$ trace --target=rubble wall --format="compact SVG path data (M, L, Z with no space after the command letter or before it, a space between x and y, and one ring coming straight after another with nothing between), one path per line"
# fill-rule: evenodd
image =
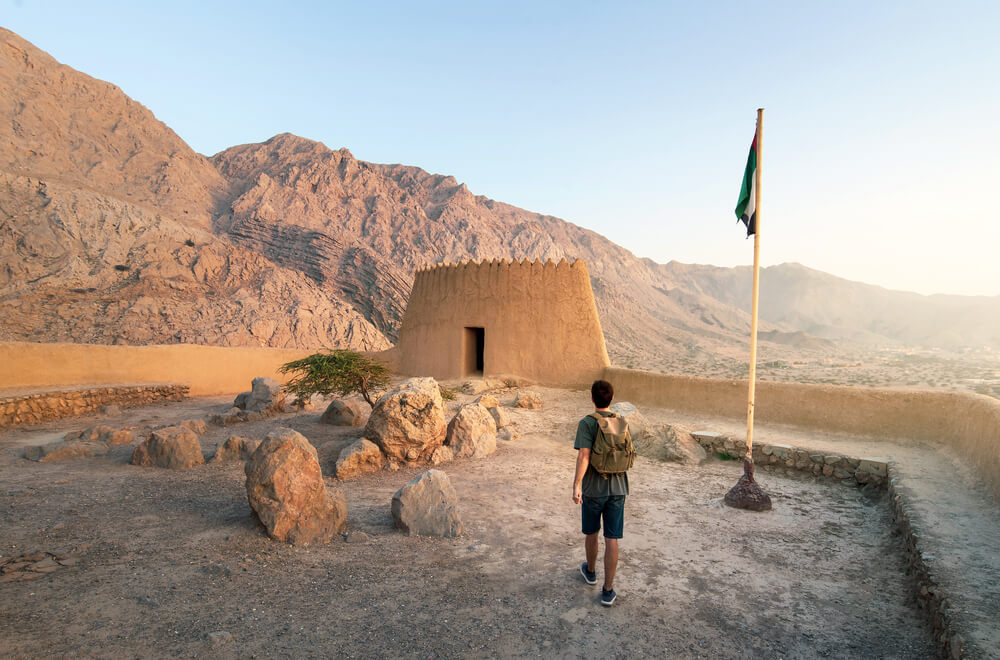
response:
M409 375L432 376L439 379L459 378L469 375L465 328L484 328L483 377L516 375L549 385L589 385L610 364L586 265L582 260L567 263L492 260L432 266L417 271L397 343L400 372Z

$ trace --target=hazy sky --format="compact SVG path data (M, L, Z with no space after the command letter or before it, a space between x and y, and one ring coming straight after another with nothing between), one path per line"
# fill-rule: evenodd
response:
M474 192L590 228L646 258L729 266L752 263L752 247L733 214L757 108L764 106L762 263L794 261L847 278L920 293L1000 294L1000 222L997 217L1000 182L1000 2L603 2L281 2L75 2L0 0L0 23L72 67L117 85L205 155L287 131L352 151L360 159L408 164L455 176Z

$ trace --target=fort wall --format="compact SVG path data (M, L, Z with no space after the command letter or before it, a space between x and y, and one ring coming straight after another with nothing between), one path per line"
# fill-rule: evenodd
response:
M909 440L952 448L973 466L1000 499L1000 400L974 393L902 390L757 381L755 400L755 420L825 430L846 432L899 442ZM603 376L615 385L616 399L703 414L746 419L747 381L700 378L619 368L607 368Z
M567 263L492 260L480 263L445 264L418 269L399 335L396 353L400 372L409 375L429 375L439 379L466 377L475 372L475 334L468 328L482 328L482 373L484 377L512 374L550 385L588 385L610 364L585 262Z
M315 351L299 349L234 348L179 344L143 346L97 345L59 343L2 342L0 348L0 390L24 392L65 389L69 387L161 383L182 383L190 385L190 395L197 396L238 393L249 389L252 378L263 376L285 381L288 377L277 372L278 367L287 362L307 356Z

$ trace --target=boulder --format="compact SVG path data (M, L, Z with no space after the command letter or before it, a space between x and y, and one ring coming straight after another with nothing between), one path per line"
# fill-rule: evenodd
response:
M452 449L455 458L472 457L484 457L496 451L496 438L497 428L494 419L488 410L477 404L470 404L462 407L448 425L445 444Z
M234 401L234 407L243 409L249 412L255 412L269 414L280 412L284 409L286 397L282 392L280 383L274 379L262 377L252 379L252 391L238 395Z
M218 447L213 459L215 461L239 460L244 461L248 460L261 442L261 440L248 438L235 435L231 435L225 442Z
M377 445L391 462L398 463L427 461L435 450L444 443L447 429L441 397L437 382L432 378L410 378L396 388L379 397L365 427L364 436Z
M651 428L649 423L636 406L628 402L615 402L609 408L609 410L619 415L625 419L628 424L631 436L637 447L643 441L651 438L652 434Z
M354 400L340 399L336 399L329 404L319 421L322 423L340 426L359 426L370 410L368 405Z
M131 430L125 429L115 429L109 426L100 425L87 428L81 431L67 433L63 439L67 441L80 441L86 443L97 443L109 446L113 445L128 444L133 442L134 438Z
M649 434L648 441L638 442L633 438L637 453L644 456L666 461L674 461L689 464L699 464L707 458L705 450L692 436L689 430L679 426L668 425Z
M245 466L246 488L249 504L272 539L297 545L329 542L346 521L346 502L340 490L329 494L325 487L316 450L305 437L292 429L280 428L271 432L253 453Z
M501 389L505 387L505 383L497 380L472 380L464 383L461 389L463 393L473 395L481 394L481 393L497 389Z
M529 409L536 409L542 407L542 401L541 397L537 392L531 391L522 391L517 394L514 403L514 407Z
M509 426L511 423L510 415L505 408L498 406L488 408L488 413L492 416L498 430Z
M205 421L201 419L191 419L180 422L180 426L187 428L196 434L199 435L206 433L207 429L207 425Z
M64 440L58 442L25 448L23 456L27 459L39 462L50 462L86 458L107 454L107 445L103 443L77 440Z
M437 465L454 460L454 453L452 449L446 445L442 445L436 449L432 454L430 460L431 465Z
M181 426L172 426L152 431L149 437L134 450L131 461L134 465L175 469L189 468L204 463L204 458L197 435L188 428Z
M497 434L497 439L504 441L513 441L519 439L521 436L521 434L515 431L510 427L505 427L507 428L500 429Z
M118 416L122 414L122 410L119 405L113 404L101 406L98 410L98 414L105 416Z
M386 458L377 445L366 439L362 438L342 450L336 462L335 469L335 476L339 479L348 479L356 477L362 474L381 470L386 462Z
M442 471L432 469L422 474L399 489L392 498L391 512L396 526L411 535L453 537L462 534L462 525L457 508L457 495L446 474Z
M494 396L490 394L484 394L476 398L474 402L488 409L496 407L500 405L498 400Z

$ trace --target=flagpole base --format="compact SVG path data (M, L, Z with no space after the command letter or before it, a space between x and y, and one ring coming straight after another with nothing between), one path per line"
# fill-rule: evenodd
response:
M754 479L754 464L751 457L747 456L744 460L744 473L734 487L724 496L724 502L731 507L753 511L767 511L772 509L772 504L769 496Z

